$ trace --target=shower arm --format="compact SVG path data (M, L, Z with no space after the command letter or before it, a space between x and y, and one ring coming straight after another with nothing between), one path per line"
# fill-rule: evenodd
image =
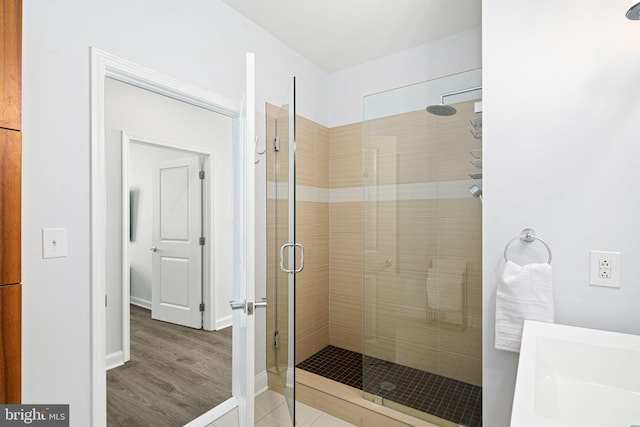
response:
M445 93L440 95L441 101L441 105L445 105L444 102L444 98L450 96L457 95L474 91L483 89L482 88L482 86L478 86L470 88Z

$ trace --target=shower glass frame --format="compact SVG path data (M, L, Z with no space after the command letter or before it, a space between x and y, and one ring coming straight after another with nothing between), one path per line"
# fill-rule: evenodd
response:
M278 344L275 351L275 368L281 383L293 425L295 425L295 319L296 313L295 300L296 264L296 247L291 244L296 242L296 172L295 168L296 130L296 108L295 93L296 81L295 76L277 115L275 124L274 165L275 240L274 259L279 260L275 265L275 327Z

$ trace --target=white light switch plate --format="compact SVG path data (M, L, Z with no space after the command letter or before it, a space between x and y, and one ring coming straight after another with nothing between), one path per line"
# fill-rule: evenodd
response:
M62 228L46 228L42 230L42 240L43 258L67 257L67 246L66 229Z

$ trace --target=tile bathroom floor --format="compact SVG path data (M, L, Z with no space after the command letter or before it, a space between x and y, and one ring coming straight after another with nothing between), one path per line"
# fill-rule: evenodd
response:
M255 404L255 427L284 427L291 426L291 420L286 402L284 396L271 390L267 390L256 397ZM296 402L297 418L297 427L348 427L353 425L327 414L299 402ZM237 418L237 412L224 416L207 427L237 427L238 423Z

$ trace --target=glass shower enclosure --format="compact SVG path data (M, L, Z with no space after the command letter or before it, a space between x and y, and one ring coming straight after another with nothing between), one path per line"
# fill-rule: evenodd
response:
M267 154L267 298L276 302L267 309L267 360L269 387L284 394L294 420L296 397L309 404L319 384L345 387L359 397L357 405L375 413L378 408L363 399L444 426L481 426L482 340L481 268L482 212L482 137L481 70L474 70L364 97L364 121L330 129L295 114L295 80L284 102L280 106L267 105L267 136L275 142ZM355 424L363 419L355 409L335 411ZM305 271L303 249L297 239L304 243L309 254ZM324 398L335 392L323 386L320 391ZM324 410L331 413L330 403Z
M365 397L375 402L445 426L452 425L479 426L481 421L482 347L481 301L482 219L482 134L481 69L462 73L365 97L363 131L363 250L364 302L363 386Z

